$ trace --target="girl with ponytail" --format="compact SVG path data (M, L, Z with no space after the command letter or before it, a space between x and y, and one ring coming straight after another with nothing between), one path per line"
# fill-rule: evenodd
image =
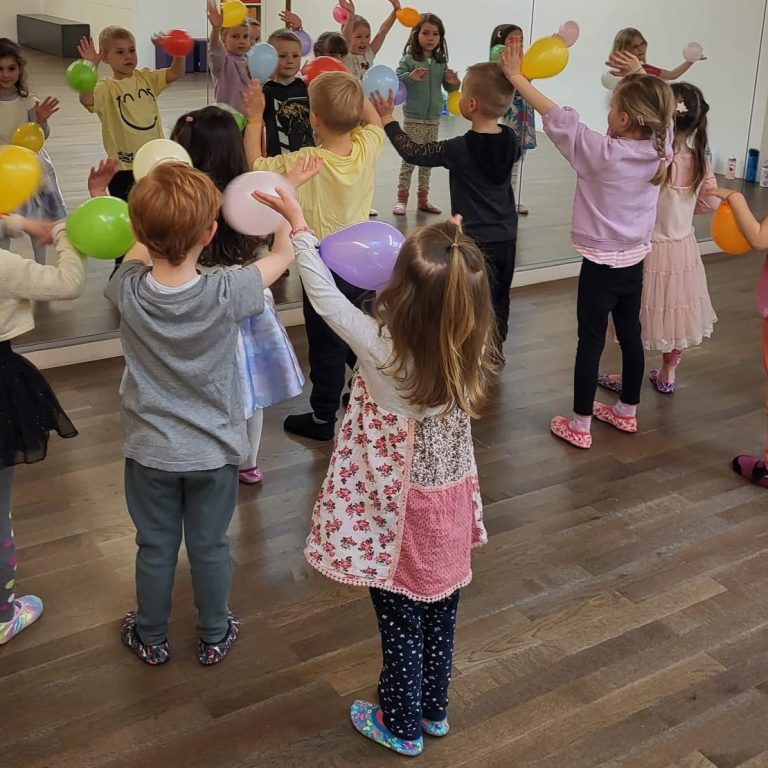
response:
M401 754L418 755L423 749L422 731L436 737L448 734L447 706L459 590L471 581L470 550L487 541L469 419L478 416L490 386L495 350L495 323L484 256L455 220L417 230L407 238L399 253L390 282L374 300L372 318L357 308L340 293L317 251L317 240L309 230L297 201L278 190L279 198L254 192L256 199L282 213L291 225L291 236L304 289L315 310L357 355L358 363L351 390L351 398L312 517L304 555L311 566L336 582L369 588L381 633L383 666L378 685L379 705L359 700L351 704L352 725L365 736Z

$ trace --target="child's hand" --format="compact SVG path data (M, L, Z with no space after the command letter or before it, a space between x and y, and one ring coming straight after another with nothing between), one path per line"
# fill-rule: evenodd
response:
M401 5L399 0L389 0L395 12L401 10Z
M451 69L447 69L445 79L448 84L453 85L460 85L460 80L457 73Z
M31 237L41 245L51 244L53 242L52 235L52 230L56 223L53 221L24 218L22 226L23 230Z
M738 194L738 190L731 189L718 187L710 193L715 196L724 201L726 201L731 195Z
M221 11L215 0L209 0L207 4L207 17L212 29L221 29L223 20Z
M381 118L391 117L394 111L394 95L391 89L388 93L388 98L384 99L378 90L369 96L369 99Z
M91 167L87 183L89 193L91 197L107 196L108 192L107 187L117 171L118 167L118 161L112 158L102 159L97 167Z
M256 200L281 214L289 223L293 230L306 226L303 212L296 198L287 193L283 188L275 187L276 196L259 191L254 191L251 196Z
M314 156L312 157L300 157L291 171L286 174L286 178L296 189L319 173L323 166L323 157Z
M350 0L338 0L340 6L350 14L350 17L353 17L355 14L355 8L354 3Z
M260 81L256 80L252 80L243 96L244 112L249 121L256 122L263 122L263 118L266 102Z
M48 119L59 110L59 100L53 97L46 97L43 101L37 104L35 111L36 122L40 124L47 122Z
M287 27L293 30L298 30L303 28L302 19L298 15L290 11L286 10L279 13L279 18L285 23Z
M410 79L415 82L421 82L427 74L429 70L425 67L418 67L413 69L409 74Z
M619 51L611 54L605 63L611 68L610 73L615 76L622 77L632 74L642 73L644 71L641 63L637 57L628 51Z
M94 66L98 66L102 59L102 55L96 50L93 40L89 37L82 37L77 47L78 52L82 59L91 62Z
M508 80L521 73L521 69L523 54L522 43L518 37L513 37L501 53L499 62L503 72Z

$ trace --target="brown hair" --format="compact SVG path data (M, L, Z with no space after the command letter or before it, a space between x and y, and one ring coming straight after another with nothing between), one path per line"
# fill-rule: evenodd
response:
M274 45L274 42L279 41L291 42L295 43L301 47L301 42L296 34L288 29L283 29L272 32L269 36L267 42Z
M361 124L365 96L359 80L347 72L327 72L319 75L310 83L308 91L311 112L313 112L330 131L339 134L347 133Z
M490 48L492 48L498 45L506 45L506 41L509 36L514 33L519 33L522 39L523 35L523 31L520 26L512 24L503 24L495 27L491 35Z
M102 53L108 51L116 40L125 40L129 41L135 45L135 37L130 31L122 27L116 26L108 26L101 31L99 35L99 48Z
M620 30L616 35L613 42L611 53L615 53L628 50L632 47L633 42L635 38L640 38L643 43L647 45L647 41L640 31L635 28L625 28Z
M674 116L675 133L685 137L690 140L694 161L694 178L692 184L693 188L697 189L706 176L707 168L706 148L708 143L707 131L709 104L705 101L702 91L697 87L689 83L672 83L671 88L676 102ZM667 175L668 181L671 165Z
M666 147L667 132L675 110L675 101L672 90L666 82L656 77L643 74L625 76L614 90L613 103L618 111L627 113L631 122L631 128L645 138L653 140L660 160L658 169L650 183L660 185L665 181L667 174Z
M477 99L479 112L487 117L502 117L508 110L515 93L515 88L503 73L498 63L484 62L472 65L467 69L463 86L464 94Z
M166 162L156 166L132 188L128 198L129 216L138 241L145 245L154 259L166 259L174 266L182 263L190 250L198 244L204 231L210 227L217 218L221 204L222 196L211 179L204 173L182 163Z
M475 418L487 396L491 375L495 370L492 359L495 350L494 335L494 318L484 257L472 239L463 234L459 226L451 221L415 230L406 240L399 253L390 282L375 298L373 312L382 333L385 327L392 340L393 351L382 371L396 379L412 405L425 408L441 407L447 410L456 406Z
M5 58L12 58L16 63L19 70L19 76L15 86L17 92L21 97L25 97L29 95L26 80L26 72L25 67L27 62L23 56L21 48L13 41L4 37L0 39L0 59Z
M336 57L342 57L348 54L348 46L346 40L340 33L334 32L323 32L318 37L314 44L313 53L315 57L325 56Z
M445 37L445 29L442 20L434 14L430 13L421 14L418 24L412 28L409 38L403 50L403 54L410 54L416 61L424 61L426 57L419 40L419 34L424 24L430 24L437 27L440 38L440 42L433 52L434 61L442 63L447 62L448 58L448 52L447 43Z

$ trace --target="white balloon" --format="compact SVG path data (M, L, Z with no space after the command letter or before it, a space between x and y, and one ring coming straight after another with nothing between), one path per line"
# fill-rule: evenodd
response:
M683 56L686 61L691 62L695 62L701 60L703 57L703 47L697 42L690 42L683 48Z
M272 172L262 171L251 171L238 176L227 185L223 196L222 213L229 226L243 234L251 236L265 236L273 233L286 223L284 217L276 211L253 198L252 192L257 190L276 197L276 186L281 188L295 198L295 190L285 177Z
M192 162L189 154L186 149L176 142L168 139L155 139L142 146L135 154L133 162L133 171L134 177L137 181L147 175L157 164L165 162L180 162L192 167Z
M604 87L609 91L613 91L618 84L621 80L621 78L613 75L610 71L605 71L601 77L601 82Z

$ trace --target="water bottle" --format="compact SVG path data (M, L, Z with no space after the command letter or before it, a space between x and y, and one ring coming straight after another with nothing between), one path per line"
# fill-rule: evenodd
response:
M757 180L759 151L751 147L748 152L745 179L748 182L755 183Z
M725 178L729 180L735 179L737 160L736 156L732 156L727 159L726 168Z
M768 161L763 161L761 166L760 177L759 181L760 187L768 188Z
M712 166L713 162L713 155L710 147L707 143L707 145L705 149L705 157L710 166Z

